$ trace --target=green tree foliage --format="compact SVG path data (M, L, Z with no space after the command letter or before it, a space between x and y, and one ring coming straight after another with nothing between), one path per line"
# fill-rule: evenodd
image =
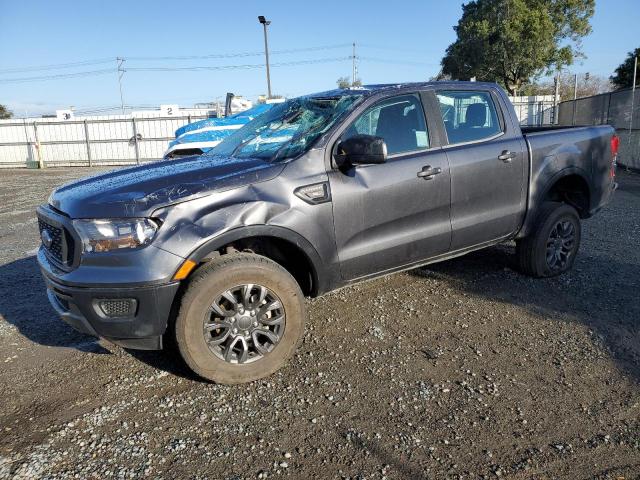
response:
M595 0L475 0L463 5L463 14L456 27L457 40L448 47L442 62L442 73L461 80L475 77L481 81L494 81L503 85L513 95L533 77L553 68L571 64L580 53L580 39L591 31L589 20L593 16Z
M639 64L638 71L635 72L637 76L640 72L640 48L636 48L633 52L629 52L625 61L616 68L614 75L610 78L615 87L619 89L632 87L633 81L633 70L635 57L639 57ZM636 82L640 81L636 76Z
M13 115L14 114L5 107L5 106L0 104L0 119L8 119L12 117Z

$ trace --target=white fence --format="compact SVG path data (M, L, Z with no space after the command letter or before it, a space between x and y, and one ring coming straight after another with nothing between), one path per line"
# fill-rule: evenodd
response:
M174 138L175 130L184 125L208 117L204 113L178 116L160 116L151 112L137 115L118 115L81 119L60 120L51 118L0 120L0 168L65 166L128 165L161 159L168 146L168 142ZM538 125L552 123L553 115L553 97L511 97L521 125Z
M535 126L548 125L554 123L556 108L553 95L548 95L544 96L527 96L509 97L514 107L517 116L521 125L526 126Z
M0 167L77 166L110 165L122 165L133 164L161 159L168 146L168 142L175 138L175 130L183 125L205 118L207 115L196 115L161 117L133 117L123 115L99 119L62 120L48 119L4 121L0 122Z

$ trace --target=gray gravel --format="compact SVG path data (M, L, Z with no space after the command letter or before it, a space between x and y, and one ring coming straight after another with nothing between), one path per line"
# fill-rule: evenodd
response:
M0 170L0 363L0 478L188 478L192 479L317 478L363 479L464 478L640 478L640 175L619 173L620 188L611 205L584 225L582 249L573 271L559 279L533 280L512 270L513 245L503 245L430 267L378 279L309 301L310 319L303 345L289 365L268 379L248 385L228 387L200 382L170 353L126 351L75 332L57 319L48 305L34 256L38 243L34 206L45 201L52 187L92 172L87 169L53 169L44 171Z

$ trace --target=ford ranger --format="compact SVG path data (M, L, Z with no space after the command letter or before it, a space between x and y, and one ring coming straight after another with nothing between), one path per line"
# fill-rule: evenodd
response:
M571 268L579 248L582 221L605 206L616 186L615 175L618 140L610 126L521 128L506 94L495 84L468 82L436 82L431 83L384 85L329 91L282 102L232 134L207 154L123 169L76 181L56 189L37 213L42 244L37 256L46 283L49 300L61 318L79 330L131 349L162 349L170 338L189 367L203 378L222 383L250 382L273 373L291 357L304 332L305 299L360 281L444 260L515 239L517 264L523 273L536 277L556 276Z

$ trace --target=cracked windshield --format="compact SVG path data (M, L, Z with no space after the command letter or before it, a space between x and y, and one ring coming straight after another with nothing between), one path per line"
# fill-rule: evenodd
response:
M210 155L223 156L231 156L235 158L258 158L273 161L294 157L308 150L315 140L327 131L342 114L359 102L361 95L345 95L333 97L302 97L285 102L276 106L229 137L210 152Z

